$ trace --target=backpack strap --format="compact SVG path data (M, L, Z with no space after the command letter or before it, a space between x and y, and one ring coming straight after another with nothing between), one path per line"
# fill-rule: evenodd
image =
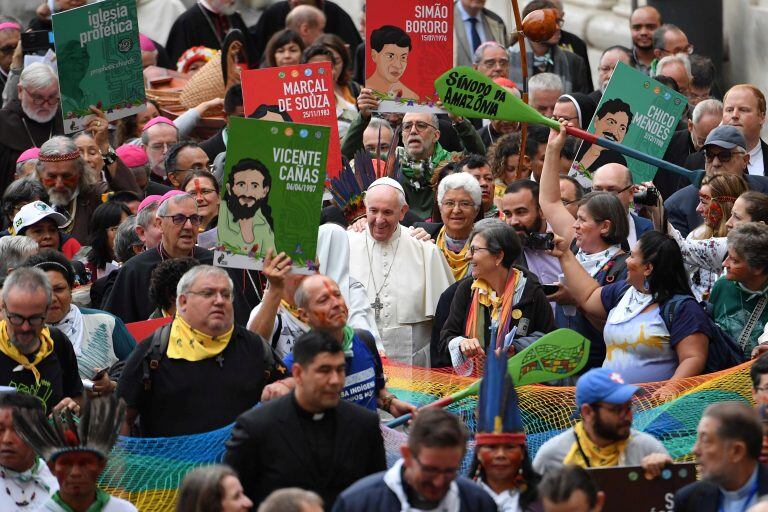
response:
M671 327L675 312L680 303L687 299L691 298L690 296L681 294L676 294L667 300L663 305L661 311L662 318L666 324L667 330L671 332Z
M148 351L145 355L142 362L142 380L145 392L151 391L152 385L152 372L158 369L160 362L165 355L170 338L171 322L158 329L154 332L150 341L150 347Z

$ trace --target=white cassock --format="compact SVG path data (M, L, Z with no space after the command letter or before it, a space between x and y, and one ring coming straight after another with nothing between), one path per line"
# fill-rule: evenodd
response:
M390 359L410 365L428 367L430 360L430 341L432 321L440 295L454 282L453 274L441 251L432 242L421 242L412 237L406 228L399 226L387 243L376 242L370 235L368 228L362 233L349 232L350 258L350 275L364 285L373 308L378 296L381 307L376 322L382 340L386 356Z

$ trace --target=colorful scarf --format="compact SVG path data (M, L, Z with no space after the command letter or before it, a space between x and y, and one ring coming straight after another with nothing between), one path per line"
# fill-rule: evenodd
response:
M23 367L33 373L36 383L39 384L41 376L36 366L44 359L53 352L54 344L48 328L44 327L41 332L39 337L41 344L33 360L30 362L26 355L22 354L11 341L7 331L7 319L0 321L0 351L4 354L18 363Z
M433 154L428 160L417 160L409 156L405 148L399 146L396 148L397 154L401 167L401 171L405 179L409 182L411 186L417 190L430 187L433 170L439 167L441 163L451 160L451 153L444 148L436 141Z
M511 267L503 295L498 298L492 287L484 279L476 279L471 286L473 294L466 322L465 332L466 338L478 338L485 332L484 317L480 305L491 309L491 319L498 327L496 339L498 344L502 343L510 328L516 288L523 274L518 270Z
M589 438L584 429L583 422L579 421L574 427L573 432L579 442L574 441L568 453L563 461L564 465L573 464L583 467L608 467L617 466L624 451L629 439L613 443L605 447L600 447L594 444Z
M445 226L443 226L440 231L437 237L436 242L437 247L441 250L452 270L453 276L457 282L466 276L471 262L471 259L467 257L469 246L469 239L459 253L454 252L447 247L446 241Z
M234 326L222 335L213 337L199 331L191 327L181 316L177 315L172 324L167 351L167 356L172 359L181 359L193 362L208 359L219 355L227 346L232 336Z

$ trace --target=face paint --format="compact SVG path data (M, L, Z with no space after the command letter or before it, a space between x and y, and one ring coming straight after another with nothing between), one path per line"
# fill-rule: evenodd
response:
M203 197L203 196L199 180L199 178L194 178L194 183L196 194L196 198L198 201L202 201Z

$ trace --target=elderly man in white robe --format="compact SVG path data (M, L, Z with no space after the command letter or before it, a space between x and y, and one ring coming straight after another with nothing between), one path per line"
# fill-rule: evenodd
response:
M380 178L372 183L367 190L365 199L367 223L366 231L359 233L349 232L350 246L350 276L362 283L366 288L387 358L410 365L429 367L430 349L429 345L433 316L440 296L444 290L454 282L453 274L443 255L435 244L418 240L399 224L408 210L402 185L390 178Z

